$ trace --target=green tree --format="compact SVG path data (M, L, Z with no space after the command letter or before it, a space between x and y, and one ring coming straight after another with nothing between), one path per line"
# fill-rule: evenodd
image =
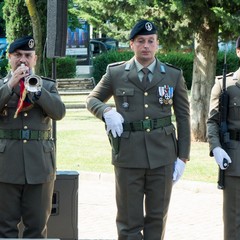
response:
M5 34L5 23L3 17L3 12L2 11L4 3L4 0L0 0L0 37L3 37Z
M240 31L240 17L239 13L240 5L240 0L208 0L202 1L180 0L128 0L124 1L120 0L75 0L79 7L79 14L97 29L109 36L113 36L119 40L128 39L129 30L136 21L141 18L152 20L158 26L160 43L166 51L179 50L182 45L187 46L194 46L194 59L193 74L191 94L191 111L192 133L194 139L198 141L206 141L206 121L208 116L210 92L215 79L218 47L218 40L224 41L235 40Z
M6 35L9 43L15 39L27 35L33 36L36 42L36 54L38 55L38 59L37 64L34 71L38 74L42 71L42 62L43 57L42 55L46 38L46 32L47 10L47 0L5 0L3 10L3 17L6 23Z

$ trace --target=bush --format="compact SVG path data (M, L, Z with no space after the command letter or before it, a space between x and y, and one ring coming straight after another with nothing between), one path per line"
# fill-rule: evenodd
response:
M233 72L237 70L237 68L239 65L239 58L237 56L235 51L232 51L228 52L226 57L227 67L227 73ZM218 55L217 62L216 73L217 77L218 75L222 75L223 74L224 60L224 56L225 58L224 52L219 52Z
M4 59L0 60L0 78L2 78L6 76L7 74L8 60L7 59Z
M76 59L73 57L66 57L64 58L56 58L56 77L57 79L66 78L74 78L76 75ZM45 72L43 75L47 77L52 77L52 59L47 59L46 62L46 67Z
M184 78L185 78L188 89L191 89L192 82L193 64L194 55L195 54L191 53L171 52L166 54L161 53L157 53L156 56L161 62L171 64L183 70ZM115 62L126 61L133 57L133 51L127 51L119 52L115 51L111 51L102 54L96 57L93 62L93 76L96 82L100 81L101 77L105 73L107 65ZM236 71L239 61L234 51L228 52L227 57L227 72L231 72ZM224 52L219 52L217 58L216 75L222 75L224 60Z

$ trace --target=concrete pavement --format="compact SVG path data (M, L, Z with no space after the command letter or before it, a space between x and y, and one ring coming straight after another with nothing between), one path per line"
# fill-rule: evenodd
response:
M167 240L219 240L223 239L222 206L222 191L217 189L217 185L213 184L181 180L176 184L174 185L172 195L168 217L165 238ZM78 223L78 231L79 239L99 239L104 240L109 239L117 239L117 235L115 221L116 212L115 197L114 174L104 174L80 172L79 175L79 192L78 197L79 201L78 210L79 214Z

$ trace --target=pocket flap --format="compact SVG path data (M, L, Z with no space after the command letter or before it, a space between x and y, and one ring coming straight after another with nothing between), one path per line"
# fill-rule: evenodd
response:
M173 134L171 133L175 132L175 127L172 123L171 125L164 127L165 133L168 135Z
M134 88L120 88L116 89L116 96L133 96L134 94Z
M3 153L6 147L6 141L0 141L0 152Z
M54 149L53 143L50 141L43 141L43 144L44 152L52 152Z

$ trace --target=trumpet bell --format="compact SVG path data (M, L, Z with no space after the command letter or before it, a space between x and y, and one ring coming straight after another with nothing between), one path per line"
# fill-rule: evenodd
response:
M36 75L29 75L29 76L25 78L25 87L27 91L32 92L37 92L41 91L42 85L42 78Z

